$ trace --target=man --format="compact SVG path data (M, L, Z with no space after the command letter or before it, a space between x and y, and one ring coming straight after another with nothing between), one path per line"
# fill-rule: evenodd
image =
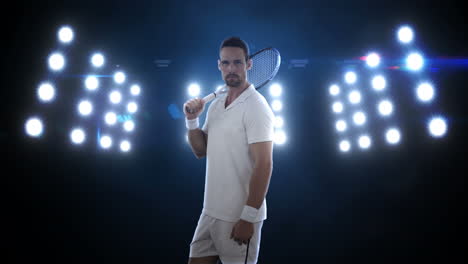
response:
M183 107L186 118L189 140L192 150L197 158L207 157L206 166L206 177L203 209L190 247L189 264L217 264L219 259L224 264L243 264L248 254L248 264L256 263L259 254L261 229L266 216L266 197L272 171L273 125L274 115L265 99L247 80L247 72L252 66L247 44L239 38L232 37L222 41L218 66L229 92L217 97L209 106L203 129L198 128L198 116L204 111L205 103L202 99L192 99L186 102ZM191 109L190 114L186 108Z

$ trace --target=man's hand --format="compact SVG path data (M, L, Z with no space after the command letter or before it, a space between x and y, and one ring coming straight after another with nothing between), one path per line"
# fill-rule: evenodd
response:
M187 101L183 106L183 110L185 115L188 120L192 120L196 118L204 111L205 103L203 100L203 99L198 98L194 98ZM187 110L189 109L193 112L188 112Z
M253 223L248 222L241 219L234 225L234 226L231 233L231 239L234 239L239 245L246 244L247 244L248 240L253 236L254 231L254 227Z

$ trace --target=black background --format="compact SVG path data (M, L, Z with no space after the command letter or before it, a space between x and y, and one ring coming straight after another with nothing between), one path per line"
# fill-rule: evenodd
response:
M271 45L281 50L283 63L277 78L284 86L284 115L288 140L284 146L275 146L274 169L268 195L268 217L263 228L259 263L413 263L434 260L444 263L465 257L465 225L464 209L466 166L466 95L467 67L426 62L437 71L426 72L437 85L437 98L429 107L416 102L411 82L418 79L405 71L388 71L394 82L392 93L397 109L397 120L403 132L402 144L392 148L377 140L369 151L361 151L356 148L346 155L339 153L328 93L329 84L339 80L351 61L372 49L381 51L383 59L404 57L394 33L399 24L408 23L416 30L416 45L429 58L465 58L468 54L464 13L461 1L312 1L251 1L184 1L48 1L44 2L16 2L9 7L3 6L2 68L1 115L2 186L2 247L9 253L2 257L2 263L30 263L34 261L53 263L187 263L191 239L202 208L205 160L196 160L185 142L183 120L169 115L168 106L173 103L180 108L187 98L186 85L194 79L202 84L205 93L221 81L216 63L219 43L227 36L238 35L247 40L252 51ZM105 51L109 73L120 67L143 87L132 153L126 154L96 149L94 142L79 148L69 144L67 131L76 119L72 104L79 93L80 79L70 75L88 74L85 57L96 49ZM65 52L74 63L62 76L48 73L46 59L50 52L60 48L55 35L58 28L65 24L73 25L77 39ZM57 102L49 106L37 102L35 88L44 79L57 80L61 85ZM24 120L37 112L46 118L47 131L42 139L31 139L24 134ZM447 118L449 129L446 137L439 139L430 138L425 127L427 118L439 112ZM309 59L307 68L297 69L287 67L291 59ZM168 68L160 68L153 62L158 59L172 60Z

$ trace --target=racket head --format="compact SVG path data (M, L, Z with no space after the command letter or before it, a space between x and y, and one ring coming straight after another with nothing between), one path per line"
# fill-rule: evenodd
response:
M247 71L247 76L249 83L253 84L257 90L263 87L275 77L279 70L281 63L281 58L280 54L278 50L272 47L269 47L262 49L249 56L249 59L252 59L252 65L251 69ZM221 94L227 93L228 89L225 85L223 88L204 97L203 100L207 103L211 101ZM186 107L187 112L191 113L192 111Z
M281 57L280 52L276 49L272 47L267 47L249 56L249 59L252 59L252 65L251 69L247 73L248 82L252 83L257 90L263 87L275 77L279 70L281 63Z

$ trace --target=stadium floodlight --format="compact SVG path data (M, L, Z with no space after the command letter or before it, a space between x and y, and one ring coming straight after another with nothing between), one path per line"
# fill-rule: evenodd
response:
M84 130L80 128L74 128L70 134L70 138L72 142L72 143L77 144L82 144L84 141L86 137Z
M428 123L428 128L431 136L438 138L442 137L446 134L447 128L447 124L445 119L441 117L434 117L430 119Z
M359 126L363 125L366 121L366 116L363 112L359 111L357 112L353 115L353 120L355 124Z
M85 85L86 89L92 91L96 90L99 86L99 81L97 77L95 76L87 76L85 80Z
M274 143L277 144L281 145L285 144L287 137L286 139L286 135L284 131L282 130L277 130L276 132L275 130L274 137Z
M388 116L392 114L393 110L393 104L388 100L382 100L378 105L378 109L379 113L383 116Z
M93 106L91 102L87 100L83 100L79 102L78 107L78 112L83 116L87 116L91 114L93 110Z
M433 86L429 83L426 82L419 85L416 90L418 99L422 102L430 102L434 98L434 94L435 94Z
M123 125L125 131L130 132L134 130L135 124L132 120L128 120L124 122Z
M49 66L49 68L53 71L60 71L64 68L65 64L65 60L64 56L60 53L57 52L50 55L48 60Z
M113 112L107 112L104 117L105 121L107 124L112 126L112 125L116 124L117 120L117 115Z
M130 151L131 147L131 145L129 141L127 140L123 140L120 144L120 149L122 152L126 152Z
M193 83L188 86L188 92L189 96L194 97L196 97L200 95L201 90L199 85L195 83Z
M406 67L411 70L414 71L418 71L422 69L424 65L424 60L421 54L416 52L412 52L414 53L409 54L406 59Z
M386 82L385 78L381 75L374 76L371 82L373 89L377 91L382 91L386 86Z
M37 91L37 95L38 95L40 101L45 102L45 103L53 101L53 100L55 96L55 87L51 84L47 82L48 83L42 83L39 87Z
M139 85L132 85L130 89L131 94L134 96L140 95L141 89Z
M282 117L280 116L276 116L275 119L274 124L276 128L282 128L284 123L284 121Z
M394 128L389 128L391 129L388 129L385 135L386 137L386 141L391 144L393 145L399 143L401 138L401 135L398 129Z
M344 107L342 103L340 102L334 102L332 106L332 109L334 113L339 113L343 112Z
M342 132L346 131L347 127L347 125L345 121L343 120L338 120L335 125L336 129L338 132Z
M94 67L99 68L103 66L105 62L105 60L104 56L100 53L96 53L92 55L91 59L91 63Z
M270 87L270 95L274 97L279 97L282 93L282 89L281 85L280 85L277 83L273 83Z
M346 83L350 84L354 84L357 80L357 76L355 72L350 71L345 74L345 79Z
M347 140L342 140L339 144L340 151L343 152L348 152L350 150L351 146L350 142Z
M127 110L129 113L133 113L137 112L138 108L138 106L135 102L131 102L127 104Z
M58 32L58 38L60 41L61 42L67 44L71 42L72 42L73 38L74 38L74 34L72 29L68 26L62 26Z
M282 110L283 106L282 102L280 100L276 99L277 100L274 100L271 104L272 109L277 112L278 112Z
M100 142L100 146L104 149L109 149L112 145L112 139L111 137L107 135L103 135L100 139L99 144Z
M397 34L399 42L403 44L407 44L412 42L414 37L414 33L412 29L408 26L404 26L400 27Z
M360 148L363 149L368 149L371 145L371 138L367 135L363 135L359 137L358 142Z
M331 85L329 89L329 91L330 95L335 96L339 95L340 91L340 87L338 85L334 84L335 85Z
M25 124L25 130L26 134L32 137L39 137L42 135L43 131L43 124L42 120L36 117L32 117L28 119Z
M361 93L359 91L355 90L354 90L350 92L348 98L351 104L357 104L361 102Z
M380 57L377 53L373 52L366 56L366 62L369 67L373 68L377 67L380 63L381 58Z
M117 104L121 102L122 98L122 96L120 92L116 90L112 91L109 95L109 99L112 104Z
M126 76L123 72L119 71L114 74L114 80L117 84L121 84L125 82L126 78Z

